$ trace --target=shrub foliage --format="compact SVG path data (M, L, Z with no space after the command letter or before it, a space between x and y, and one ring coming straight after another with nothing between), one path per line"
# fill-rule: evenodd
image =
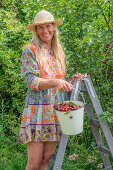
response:
M0 86L0 97L1 101L0 106L1 114L0 118L1 124L1 130L4 134L9 135L13 135L17 136L18 129L15 133L14 129L19 126L20 122L21 115L23 110L25 98L27 87L25 82L21 79L20 68L20 63L22 51L28 43L29 44L31 36L31 32L26 30L26 26L31 23L32 23L33 19L37 12L44 9L50 11L55 17L55 19L62 18L63 20L63 25L59 27L60 33L60 39L64 47L66 55L66 61L67 69L66 78L68 78L72 75L78 72L83 73L89 73L94 85L99 99L101 104L104 111L103 117L108 120L111 126L113 119L113 110L112 105L113 97L112 99L113 80L112 82L113 72L113 36L112 38L113 32L113 10L112 1L108 0L80 0L82 1L74 0L67 0L69 1L61 0L7 0L1 0L0 7L0 40L1 38L0 46L0 79L1 77Z

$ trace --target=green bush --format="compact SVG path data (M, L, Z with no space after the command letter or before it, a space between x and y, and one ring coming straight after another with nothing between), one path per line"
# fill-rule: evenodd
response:
M67 67L66 80L73 74L78 72L83 73L89 73L101 104L104 112L102 115L103 120L108 120L111 130L113 127L113 112L112 103L113 99L112 94L113 84L112 80L113 62L113 40L112 36L113 32L113 17L111 1L98 0L83 0L79 1L71 0L67 1L63 0L33 0L32 2L29 0L7 0L9 1L2 0L0 4L0 40L1 38L0 47L0 79L1 77L0 86L0 97L1 101L0 106L0 120L1 124L0 127L1 137L0 142L1 146L1 170L6 169L14 170L19 169L25 169L27 159L26 150L26 146L20 145L17 144L17 137L19 132L21 116L24 106L27 87L25 82L21 78L20 63L22 52L26 45L30 43L31 33L26 30L26 26L31 23L37 12L43 9L50 11L55 17L55 19L62 18L64 23L59 29L60 31L60 39L64 47L66 55L66 65ZM82 134L76 137L76 142L81 148L86 147L86 160L88 157L89 152L88 150L89 146L94 144L95 141L89 128L89 121L86 116L84 126L86 135ZM66 152L67 157L72 152L71 148L75 146L68 145ZM82 169L88 169L88 167L82 167ZM95 163L92 167L97 166ZM69 142L73 144L73 140ZM66 162L70 161L66 158ZM81 154L84 154L81 149ZM99 154L95 152L95 154Z

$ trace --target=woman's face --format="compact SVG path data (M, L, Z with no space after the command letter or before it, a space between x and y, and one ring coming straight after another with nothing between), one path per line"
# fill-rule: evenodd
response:
M51 24L53 23L48 23L46 24L41 24L37 26L37 32L36 30L37 36L38 34L40 38L45 44L46 45L48 46L52 44L51 43L53 36L54 31L56 30L55 25Z

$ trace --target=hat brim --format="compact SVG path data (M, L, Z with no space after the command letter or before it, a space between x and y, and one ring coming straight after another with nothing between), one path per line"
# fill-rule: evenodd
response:
M51 23L55 23L55 24L57 27L63 24L63 23L62 19L57 19L59 20L55 20L51 21L53 20L50 21L50 20L36 23L31 24L26 27L29 31L35 31L36 26L35 28L35 26L42 24Z

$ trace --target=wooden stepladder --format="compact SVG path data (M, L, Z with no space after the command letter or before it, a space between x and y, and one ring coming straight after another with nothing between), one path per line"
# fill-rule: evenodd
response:
M107 122L102 122L100 118L99 117L100 115L103 111L101 107L100 103L97 96L91 80L89 76L85 77L87 78L82 79L82 81L77 81L77 79L75 79L74 86L75 84L75 88L72 90L70 100L77 100L78 96L80 91L83 92L87 93L89 96L95 111L96 115L97 115L97 119L96 120L91 107L89 104L86 104L85 106L85 110L87 115L90 120L90 124L92 132L95 138L96 142L98 148L106 170L112 170L112 166L109 159L108 155L111 155L113 158L113 137L109 128ZM63 160L68 139L69 136L67 135L62 134L58 150L55 161L53 170L61 170ZM98 133L98 128L101 128L102 130L108 146L108 148L105 147L101 136L99 132ZM86 88L83 87L86 86Z

